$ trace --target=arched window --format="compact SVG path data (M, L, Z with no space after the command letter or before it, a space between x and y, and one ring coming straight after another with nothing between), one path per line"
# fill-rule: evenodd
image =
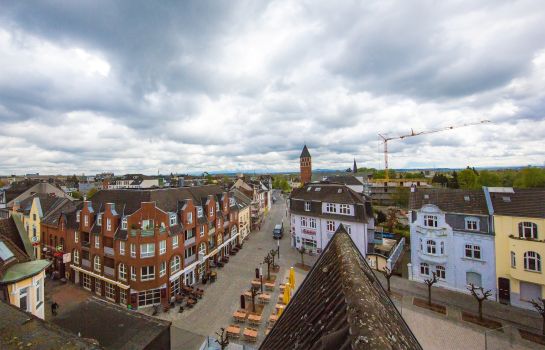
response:
M119 279L126 281L127 277L127 269L125 264L121 263L120 263L118 267L118 275Z
M199 258L201 258L205 256L206 254L206 244L205 242L201 242L199 246Z
M436 266L436 271L437 277L441 279L445 279L446 277L446 271L444 266Z
M98 272L102 271L101 270L101 263L100 256L96 255L94 258L94 270Z
M538 235L537 224L530 222L520 222L519 225L519 236L520 238L533 239L537 239Z
M428 276L429 274L429 265L426 263L421 263L420 266L420 271L421 275L425 275Z
M535 252L531 251L529 251L524 253L524 269L530 271L541 272L541 259L539 254Z
M426 245L427 249L427 253L430 254L436 254L436 242L432 240L427 240Z
M180 270L181 264L181 258L177 255L173 257L171 261L171 274Z
M73 260L75 264L79 264L79 252L78 250L74 250L73 253Z

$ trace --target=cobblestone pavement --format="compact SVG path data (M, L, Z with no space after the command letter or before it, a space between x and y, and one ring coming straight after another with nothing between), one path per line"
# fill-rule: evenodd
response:
M262 315L262 324L259 328L258 343L251 345L257 347L263 339L267 321L277 299L279 291L278 284L284 281L290 267L301 261L299 253L294 249L290 247L289 223L286 217L286 208L284 200L279 199L265 218L264 223L259 231L252 232L237 255L230 257L230 261L223 268L218 270L218 277L217 282L198 287L206 289L204 295L193 309L187 309L181 314L175 309L165 313L161 313L159 317L172 321L175 327L205 336L214 336L221 328L233 323L232 316L233 312L240 308L240 295L250 288L251 281L255 276L255 268L259 266L270 249L277 249L277 241L272 238L272 232L274 225L284 221L285 235L280 241L280 261L275 260L280 266L280 270L277 274L276 288L272 294L271 301L265 308ZM301 282L307 272L295 267L297 285ZM307 265L313 264L317 258L305 255L304 260ZM263 265L263 272L265 276L267 265ZM243 343L242 339L234 342ZM240 327L248 326L247 322Z

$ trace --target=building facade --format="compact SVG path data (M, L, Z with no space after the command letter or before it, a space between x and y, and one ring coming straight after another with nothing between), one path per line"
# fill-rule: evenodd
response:
M530 300L545 298L545 277L542 264L545 257L545 189L485 188L494 209L494 223L496 234L495 238L496 252L496 265L497 285L500 302L526 308L532 308Z
M368 244L374 240L374 217L370 202L363 196L353 191L345 185L328 183L310 183L299 189L292 190L289 200L289 207L291 228L290 233L291 245L296 248L304 247L308 252L320 254L330 240L341 223L350 235L362 255L366 256Z
M422 282L431 277L434 272L438 278L437 286L462 292L469 293L466 286L470 283L491 290L496 294L495 277L495 251L493 222L484 192L480 190L429 189L413 188L410 197L409 209L411 244L411 264L408 278Z
M303 185L311 182L312 176L312 159L310 154L306 145L304 145L304 147L300 156L300 174L301 182Z

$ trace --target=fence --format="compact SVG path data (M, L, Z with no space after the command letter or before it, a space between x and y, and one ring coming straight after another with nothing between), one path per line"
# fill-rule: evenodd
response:
M399 241L387 260L387 266L390 271L392 271L398 259L403 251L403 250L405 243L405 237L402 237L400 241Z

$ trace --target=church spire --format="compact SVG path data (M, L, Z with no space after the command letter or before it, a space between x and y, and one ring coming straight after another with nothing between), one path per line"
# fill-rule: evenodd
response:
M357 173L357 167L355 158L354 157L353 168L353 172L354 174Z

